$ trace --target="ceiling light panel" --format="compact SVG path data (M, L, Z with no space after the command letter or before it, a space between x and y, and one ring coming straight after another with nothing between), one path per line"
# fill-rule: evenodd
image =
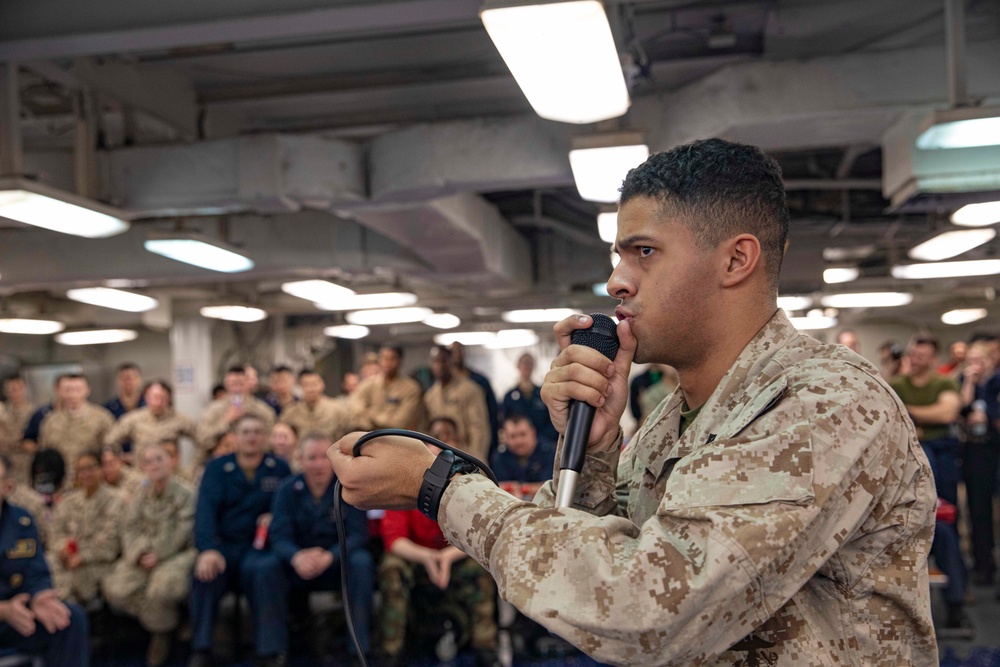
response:
M406 308L398 308L356 311L346 314L346 320L352 324L370 326L417 322L421 322L435 313L430 309L422 307L410 307Z
M107 329L103 330L76 331L59 333L55 337L56 342L68 346L76 346L119 343L135 340L138 336L138 331L126 329Z
M812 305L813 301L812 297L806 296L800 296L790 295L788 296L781 296L777 297L777 304L778 308L788 311L800 311L808 309Z
M66 297L72 300L92 305L129 312L143 312L151 310L159 305L158 300L152 297L122 290L102 287L82 288L67 290Z
M481 346L496 340L496 332L487 332L480 331L476 332L452 332L439 334L433 337L434 344L447 346L457 342L465 346Z
M643 163L650 156L649 148L644 144L606 146L590 148L578 148L570 151L569 160L576 185L580 195L584 200L608 203L618 202L620 187L629 170Z
M346 339L360 339L369 335L370 331L368 327L359 325L347 324L349 325L337 325L324 328L324 334L330 337Z
M860 276L860 270L856 267L835 267L826 269L823 271L823 279L826 284L836 284L854 281Z
M287 282L281 285L281 290L287 294L319 304L335 303L342 299L353 297L357 294L350 289L326 280L313 279L307 280Z
M617 212L607 212L605 213L600 213L597 218L599 235L602 241L612 244L615 242L617 234Z
M933 112L925 123L926 127L917 138L916 147L922 150L950 149L1000 145L1000 107L963 107Z
M66 326L61 322L51 320L20 318L2 318L0 321L0 333L31 335L48 335L61 332Z
M630 101L618 53L603 5L598 0L584 0L572 2L541 2L531 4L520 2L487 2L481 13L481 19L487 32L531 106L541 118L568 123L591 123L621 116L629 109Z
M200 309L200 313L203 317L245 323L261 321L268 317L267 312L261 309L239 305L218 305L216 306L205 306Z
M894 266L891 271L892 276L897 279L914 280L945 278L958 278L1000 274L1000 259L924 263Z
M912 259L933 262L957 256L991 241L996 235L996 229L978 229L947 231L919 244L909 251L908 256Z
M990 201L965 205L952 214L951 221L956 225L961 226L974 227L989 226L1000 222L1000 201Z
M798 330L818 330L829 329L838 325L838 318L820 315L821 316L793 317L789 318L792 325Z
M254 262L248 257L213 240L192 235L187 235L174 238L160 237L146 239L144 243L145 250L170 259L202 268L225 273L235 273L249 270L254 267Z
M393 308L409 306L418 302L417 294L403 292L389 292L391 293L357 294L344 296L331 301L321 301L314 304L318 309L330 311L342 311L366 309Z
M501 317L504 321L514 323L528 323L557 322L579 313L576 310L567 308L553 308L551 309L532 309L507 311L502 313Z
M988 314L986 308L969 308L967 309L955 309L942 314L941 320L944 324L953 325L959 325L974 322L985 318Z
M89 238L103 238L119 234L127 230L130 226L121 212L83 197L23 179L0 179L0 216L29 225L67 234Z
M893 292L871 292L869 293L848 293L822 296L821 300L822 306L841 309L883 307L895 307L907 305L913 301L913 295L909 293Z
M436 313L426 317L423 321L423 323L434 328L443 329L453 329L461 324L461 319L454 315L446 313Z

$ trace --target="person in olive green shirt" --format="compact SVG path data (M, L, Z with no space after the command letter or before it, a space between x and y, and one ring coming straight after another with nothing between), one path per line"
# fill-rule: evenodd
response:
M939 342L933 335L921 334L911 340L907 350L909 371L890 380L890 385L903 402L916 427L918 438L931 466L939 499L957 507L959 472L958 458L959 443L954 430L961 408L961 399L957 382L953 378L937 374ZM947 611L944 627L938 629L939 635L967 636L973 630L964 609L965 589L967 573L961 554L956 524L938 520L931 551L937 565L949 578L944 593Z

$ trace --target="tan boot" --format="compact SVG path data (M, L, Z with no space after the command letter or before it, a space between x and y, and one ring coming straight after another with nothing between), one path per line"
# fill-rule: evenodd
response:
M171 637L170 633L153 633L147 650L146 661L148 667L161 667L167 662L171 649Z

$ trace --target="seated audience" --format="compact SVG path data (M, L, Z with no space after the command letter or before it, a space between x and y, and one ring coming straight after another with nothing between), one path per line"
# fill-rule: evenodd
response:
M462 551L448 544L438 524L416 510L403 511L386 511L381 528L386 554L379 568L379 587L382 597L380 620L383 650L389 664L400 664L405 644L411 598L414 592L432 587L445 592L444 600L462 610L464 618L456 619L461 627L457 639L460 645L470 642L476 653L477 665L497 665L496 645L497 629L495 618L496 586L490 574ZM430 434L448 444L459 447L460 443L453 439L449 442L448 420L438 420L431 424ZM440 449L430 446L431 451L438 453Z
M115 382L116 386L116 395L102 406L109 411L116 420L120 420L123 416L143 406L142 378L141 371L137 365L128 361L120 365L117 370Z
M419 383L400 372L403 355L402 347L394 344L386 343L381 346L377 357L381 372L361 382L349 398L354 425L359 429L366 430L397 428L419 430L424 421L423 393Z
M116 447L105 447L101 453L102 476L107 485L118 490L124 501L128 502L134 495L145 479L142 473L131 466L125 464L122 451Z
M515 482L519 484L518 495L531 499L542 484L552 478L555 453L555 447L551 442L540 441L530 418L522 414L514 414L507 417L504 423L505 448L501 448L494 457L492 468L501 484L505 482Z
M105 438L105 445L122 446L128 442L132 443L133 453L136 457L143 446L159 442L165 439L176 440L182 436L197 438L196 425L192 419L175 411L173 407L173 390L170 384L163 380L154 380L147 385L143 393L145 406L127 413L119 419Z
M295 376L291 368L285 365L274 366L269 375L269 390L266 394L264 400L275 412L279 417L283 410L297 402L298 398L294 395L295 381Z
M103 583L104 594L110 606L122 612L137 616L143 627L152 634L146 657L148 667L160 667L167 661L171 646L171 634L178 626L181 606L188 597L190 573L196 557L193 542L194 508L195 500L193 490L173 480L170 459L165 449L160 444L148 444L140 452L140 464L148 482L133 497L127 511L122 532L122 556Z
M63 604L53 587L44 552L33 517L22 508L8 502L7 493L10 489L8 473L12 463L0 454L0 553L5 554L0 560L0 650L14 650L21 653L42 656L47 667L89 667L89 628L86 613L76 604Z
M51 527L51 547L48 558L54 584L61 597L85 605L97 599L101 580L107 575L120 553L120 528L124 507L121 494L103 483L99 451L82 453L76 460L77 489L65 495L56 508Z
M273 454L287 463L294 472L301 469L298 459L298 432L294 426L285 422L277 422L271 429L268 443L270 450Z
M293 425L297 433L322 433L335 442L348 433L352 427L350 411L344 404L324 394L326 386L322 376L314 370L306 369L299 373L298 379L302 394L302 400L287 408L281 415L281 421Z
M245 414L254 416L263 422L267 429L275 422L275 414L272 408L254 395L249 388L247 370L242 366L233 366L228 369L224 377L225 395L209 404L203 412L197 430L197 441L201 450L199 460L203 461L217 443L220 436L231 430L234 423Z
M319 590L341 590L341 567L338 532L333 516L334 492L334 476L326 454L332 443L325 434L310 434L303 437L300 448L304 472L285 480L275 496L272 506L269 559L258 565L259 584L285 605L271 621L282 642L281 653L287 652L287 626L280 620L286 618L289 590L298 602L298 614L308 613L308 592ZM365 512L343 504L348 558L347 568L353 617L359 640L364 651L370 651L370 623L374 577L374 562L367 548L368 526ZM353 643L348 642L349 652L354 653Z
M191 591L192 667L206 667L211 664L211 654L213 627L219 601L228 590L238 590L246 595L254 617L255 641L259 663L267 665L284 665L280 634L271 619L279 618L281 605L270 591L257 585L252 576L255 562L267 557L264 553L253 548L255 534L264 514L268 514L273 497L283 479L291 474L286 462L265 451L269 423L254 415L243 415L235 420L236 452L222 456L208 463L199 487L194 532L197 554Z
M514 387L504 396L502 404L502 413L504 419L516 414L528 416L531 420L539 437L554 443L558 438L558 434L552 424L547 407L541 399L540 387L534 383L532 377L535 367L535 359L531 354L525 353L520 356L517 363L519 377L518 384Z

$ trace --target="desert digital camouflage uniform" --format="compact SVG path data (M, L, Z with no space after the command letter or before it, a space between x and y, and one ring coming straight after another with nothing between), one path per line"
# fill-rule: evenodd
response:
M50 532L51 542L46 554L55 587L61 598L85 604L97 596L101 580L107 575L120 553L120 531L124 510L124 504L120 492L102 483L92 497L87 498L85 491L79 489L68 493L56 507ZM69 539L76 539L83 565L74 570L67 569L59 558Z
M197 441L200 451L200 459L204 460L212 449L216 446L218 438L229 430L230 425L226 420L226 415L232 404L230 397L224 397L211 402L204 410L196 430L197 436ZM243 413L255 416L262 420L268 429L275 423L275 412L267 403L255 397L251 396L246 398L243 408Z
M488 566L498 583L502 595L526 614L602 661L622 665L866 665L937 665L937 652L930 613L927 560L934 524L936 495L931 474L903 405L869 363L841 346L823 344L798 332L780 310L743 351L682 437L678 437L682 392L674 392L651 417L627 450L588 456L572 510L553 510L555 482L548 482L535 498L540 507L514 500L477 474L459 477L444 493L439 521L448 540Z
M461 634L455 638L460 646L467 642L475 649L492 649L497 645L496 604L496 588L491 575L470 557L453 563L448 588L442 592L429 581L424 567L392 554L385 554L378 570L378 584L382 597L379 621L383 652L392 656L401 655L405 645L411 596L415 589L442 597L434 602L434 611L444 611L458 622L460 630L468 634Z
M105 483L112 488L118 490L121 495L124 502L128 505L135 498L136 494L146 479L144 474L140 471L128 465L122 465L119 478L116 483L112 484L105 479Z
M14 427L19 434L19 439L24 432L31 417L38 408L36 404L29 402L19 406L14 406L9 401L4 404L8 413L12 418Z
M16 505L29 512L34 519L39 533L39 537L44 545L48 544L49 534L51 527L52 513L50 509L45 503L43 496L27 485L17 482L6 498L9 504Z
M383 376L374 376L362 381L350 397L350 403L354 426L362 430L371 430L389 428L397 428L418 430L423 426L424 418L423 394L420 384L411 378L404 376L398 376L389 382Z
M22 440L23 426L19 431L13 415L9 412L4 404L0 403L0 452L10 459L12 468L9 472L10 477L21 482L29 482L32 455L23 450Z
M341 402L327 396L321 396L315 406L310 406L304 401L300 401L283 410L279 421L289 424L295 428L300 438L312 433L320 433L328 435L334 443L348 433L353 426L349 409Z
M168 632L177 627L181 605L186 601L189 591L191 573L197 554L193 544L193 530L195 499L194 490L172 479L161 493L157 494L150 485L144 485L133 499L127 511L122 533L123 554L110 573L103 581L103 593L111 606L137 617L144 628L153 633ZM139 557L146 552L155 553L159 564L150 571L137 565Z
M62 409L55 409L48 413L42 421L39 430L38 448L55 448L63 457L66 469L65 486L71 487L75 480L75 468L78 456L88 450L100 450L106 436L114 424L114 418L110 412L101 406L87 402L80 410L78 414Z
M437 381L425 394L424 401L429 421L439 417L448 417L455 421L459 429L458 438L469 453L483 461L487 461L491 442L489 420L483 390L470 379L454 376L446 386Z
M122 446L126 441L131 441L133 454L136 461L140 460L142 448L150 444L157 444L165 440L177 441L183 435L197 440L197 426L192 419L170 408L157 418L147 406L127 413L118 420L105 438L105 445L114 446Z

